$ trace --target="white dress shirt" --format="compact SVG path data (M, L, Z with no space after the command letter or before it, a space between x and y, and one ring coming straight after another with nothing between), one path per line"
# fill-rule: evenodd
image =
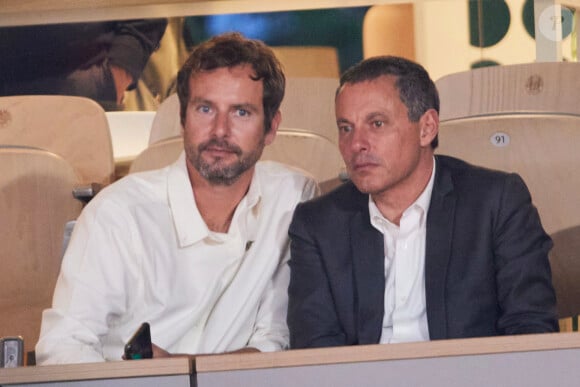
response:
M130 175L104 189L86 207L78 220L65 255L54 295L52 308L44 311L40 338L35 350L38 364L89 362L121 359L124 345L141 323L150 322L152 342L171 353L216 353L239 349L247 346L266 351L280 350L288 346L286 319L289 251L287 230L295 207L299 202L313 197L317 191L315 182L298 171L274 162L258 162L248 193L237 207L228 232L223 234L210 231L199 214L182 154L177 162L163 169Z
M429 340L429 336L426 309L425 280L425 261L426 221L434 180L434 167L428 184L416 201L404 211L398 227L383 216L369 194L369 208L371 224L384 235L385 272L385 285L383 326L380 343L412 342Z

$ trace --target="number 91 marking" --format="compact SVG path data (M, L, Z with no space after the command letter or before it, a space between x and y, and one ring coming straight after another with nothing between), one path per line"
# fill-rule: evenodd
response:
M501 132L497 132L493 134L492 134L490 138L490 141L493 146L500 147L505 147L509 145L510 143L510 137L507 133Z

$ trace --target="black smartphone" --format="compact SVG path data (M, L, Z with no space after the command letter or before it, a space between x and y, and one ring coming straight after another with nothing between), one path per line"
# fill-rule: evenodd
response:
M153 356L150 331L150 324L144 321L138 329L126 344L124 348L124 356L126 360L134 360L139 359L152 358Z

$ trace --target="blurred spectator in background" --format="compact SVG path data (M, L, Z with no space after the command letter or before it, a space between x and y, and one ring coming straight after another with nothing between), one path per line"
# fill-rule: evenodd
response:
M177 73L189 55L184 36L184 17L173 17L168 19L166 30L159 44L159 49L152 54L143 71L135 89L126 93L123 105L123 110L143 110L156 111L159 107L160 103L171 94L176 92L176 79Z
M118 110L122 103L125 91L134 88L150 56L158 47L167 25L167 19L140 20L11 27L0 29L0 95L51 94L84 96L95 100L107 110Z

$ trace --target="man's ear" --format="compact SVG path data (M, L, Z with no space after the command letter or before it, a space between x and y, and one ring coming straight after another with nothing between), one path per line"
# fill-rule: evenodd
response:
M433 140L437 135L439 130L439 119L437 111L434 109L428 109L422 116L419 121L420 127L420 142L421 146L425 147L430 145Z
M279 109L275 114L271 122L270 129L270 130L265 136L265 145L270 145L274 140L276 136L277 131L281 121L281 113Z

